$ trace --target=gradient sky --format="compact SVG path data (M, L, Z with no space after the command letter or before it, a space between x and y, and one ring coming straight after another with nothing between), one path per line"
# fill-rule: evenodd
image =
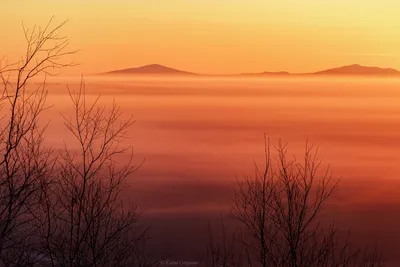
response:
M11 59L22 53L24 46L21 20L27 25L44 24L54 14L57 23L67 18L70 20L61 32L70 38L72 49L82 49L73 59L81 65L65 72L71 73L92 73L156 63L199 73L231 73L287 70L291 72L305 72L354 63L400 69L400 1L394 0L367 1L363 0L306 0L302 1L294 0L277 1L259 0L103 0L92 1L72 0L57 0L15 1L1 0L0 19L0 34L3 38L0 44L0 56L6 55Z

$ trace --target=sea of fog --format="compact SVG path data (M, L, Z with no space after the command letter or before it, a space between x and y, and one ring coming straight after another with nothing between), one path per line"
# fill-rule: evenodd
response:
M264 132L269 136L272 148L281 139L288 144L288 152L301 158L306 142L318 146L323 168L330 165L334 178L341 178L340 190L327 206L325 219L333 219L337 225L343 229L352 228L352 232L359 242L376 241L384 248L388 261L395 261L400 235L400 148L400 79L317 78L264 79L234 78L159 78L99 77L87 76L85 80L87 98L90 103L101 93L99 103L108 105L115 101L120 107L124 118L132 116L136 121L130 129L126 144L134 147L134 161L138 164L145 160L143 165L130 180L129 197L135 200L143 212L143 219L152 225L154 239L159 241L155 245L160 252L167 253L176 259L196 260L205 249L199 245L208 221L214 219L221 211L228 210L232 200L232 187L245 175L253 175L255 162L263 166ZM54 106L45 112L43 119L50 121L46 141L55 147L61 147L65 141L71 148L75 144L65 130L60 113L67 117L72 115L72 107L68 97L67 84L71 91L79 89L80 77L60 77L51 79L47 87L49 91L48 104Z

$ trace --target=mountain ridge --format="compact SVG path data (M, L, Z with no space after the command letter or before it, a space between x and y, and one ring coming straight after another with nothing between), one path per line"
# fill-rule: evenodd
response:
M158 64L151 64L138 67L115 70L98 74L101 75L173 75L184 75L219 76L277 76L300 75L316 75L320 76L327 75L331 76L337 75L360 76L400 76L400 71L392 68L383 68L371 66L365 66L358 64L354 64L337 67L309 73L290 73L286 71L282 71L272 72L266 71L258 73L251 73L229 74L222 75L216 74L200 74L177 69Z
M108 71L110 72L100 73L104 75L111 74L170 74L168 75L174 74L179 75L177 74L190 75L198 75L195 73L189 72L168 67L163 65L157 64L151 64L142 66L139 67L122 69L118 70Z
M351 74L356 75L399 75L400 73L398 70L391 68L383 68L371 66L363 66L359 64L353 64L351 65L347 65L315 72L313 74L317 75L330 74L347 75Z

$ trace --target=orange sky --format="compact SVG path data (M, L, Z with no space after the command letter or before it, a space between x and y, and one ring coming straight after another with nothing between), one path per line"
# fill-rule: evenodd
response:
M70 73L92 73L156 63L199 73L231 73L287 70L293 72L304 72L355 63L400 69L400 0L367 1L363 0L291 0L279 1L257 0L142 0L86 0L38 0L32 1L25 0L13 1L1 0L0 19L0 56L6 55L12 58L22 53L24 47L21 20L27 25L44 24L52 15L56 15L56 21L69 20L62 32L71 39L71 48L82 50L74 59L80 66L64 71Z

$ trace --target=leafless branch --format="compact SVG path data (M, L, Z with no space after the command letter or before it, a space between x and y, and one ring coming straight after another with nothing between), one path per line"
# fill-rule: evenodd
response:
M39 121L40 115L47 107L45 102L47 97L46 79L36 88L31 91L26 88L33 78L42 74L49 74L50 69L63 68L74 64L61 62L66 56L74 53L74 51L67 51L68 41L67 37L59 37L58 32L64 26L65 22L53 27L52 18L45 28L35 27L31 30L23 28L27 44L25 56L19 62L0 66L0 79L2 83L2 89L0 95L0 109L2 114L0 124L0 262L7 266L27 266L31 265L40 258L35 237L32 228L32 222L40 205L42 195L41 188L48 182L55 160L52 150L44 146L46 124Z
M140 214L135 206L131 206L122 201L121 190L126 185L125 180L139 167L132 165L132 152L128 158L128 162L124 164L116 162L115 157L130 151L130 147L123 147L122 142L126 136L126 132L133 122L132 118L122 121L120 110L115 103L109 108L98 105L98 98L90 106L86 98L85 85L83 78L78 92L69 91L70 97L74 110L74 116L70 118L64 117L66 127L75 139L79 148L77 153L66 146L63 150L57 165L58 181L46 191L50 194L48 204L44 206L41 228L42 243L52 266L129 266L139 259L144 260L135 253L141 245L146 236L147 229L138 225Z
M338 189L338 180L333 182L330 168L320 172L321 161L318 157L318 149L306 144L303 161L299 162L294 156L291 160L287 155L287 145L279 141L276 148L277 154L275 160L271 161L269 141L265 136L265 169L262 173L256 165L254 177L246 177L244 182L239 183L239 189L235 191L235 200L232 210L232 215L243 225L241 242L245 247L249 265L268 267L304 267L313 266L318 267L383 266L382 255L376 251L359 250L349 247L348 237L345 239L338 237L337 230L333 224L328 228L322 227L319 222L319 216L326 202Z

